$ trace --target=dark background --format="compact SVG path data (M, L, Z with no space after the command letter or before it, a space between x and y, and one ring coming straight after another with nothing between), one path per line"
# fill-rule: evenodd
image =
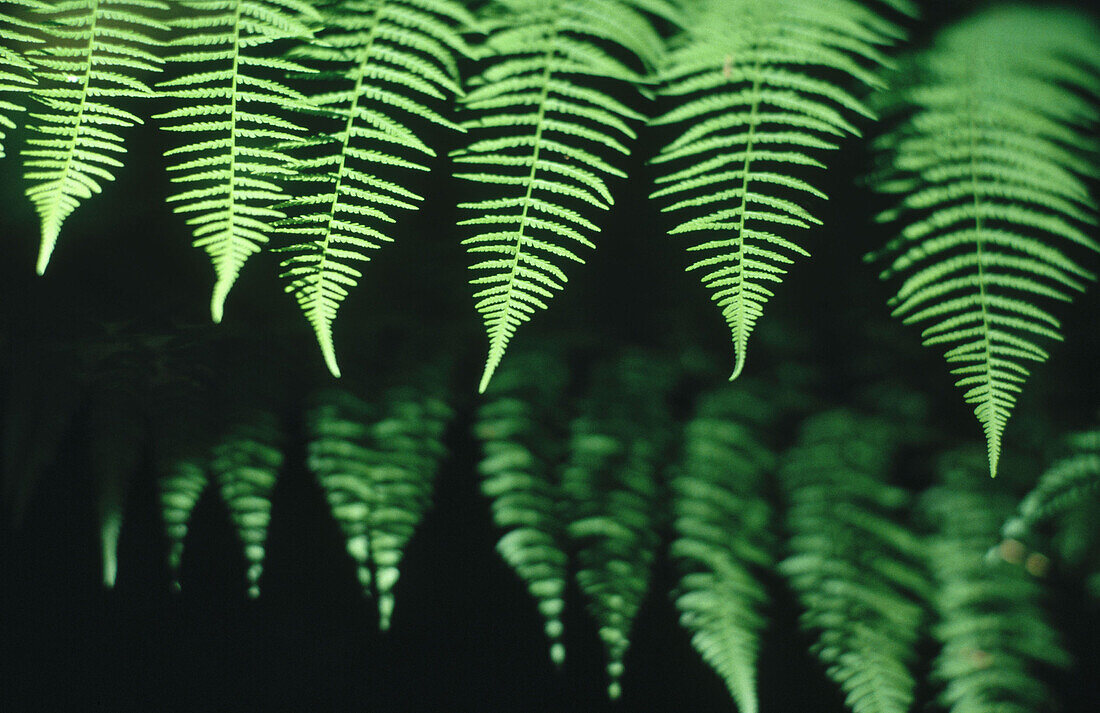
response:
M346 387L370 399L409 360L449 357L454 367L456 417L446 439L451 453L438 479L435 504L405 552L392 631L378 633L373 603L363 597L320 490L304 468L301 440L289 444L286 465L276 491L260 599L246 598L245 565L226 513L212 488L197 505L184 557L182 594L170 593L153 467L159 452L152 436L138 445L139 471L128 483L116 589L101 588L96 503L102 484L88 469L94 415L119 389L128 390L155 432L194 416L187 405L258 399L279 410L293 432L303 394L330 381L311 333L277 278L277 258L268 252L250 260L229 299L223 325L207 324L211 269L179 219L163 206L170 189L159 155L171 144L152 124L129 132L129 162L101 197L85 202L67 222L46 277L33 275L38 228L21 190L16 139L0 167L4 358L4 412L59 410L67 393L76 411L39 482L6 482L1 551L0 639L8 660L0 664L0 710L13 711L565 710L732 711L723 683L696 656L669 600L673 574L662 557L636 626L619 704L606 701L603 652L577 591L570 590L566 623L567 662L560 672L549 663L539 617L523 586L494 552L495 533L476 479L477 448L469 432L484 349L483 329L469 297L467 260L452 228L465 188L451 179L445 157L419 182L426 206L394 228L395 242L376 253L335 324ZM801 239L814 256L795 265L763 315L760 343L750 346L748 373L789 361L816 376L815 396L825 403L849 403L861 387L888 376L929 397L932 419L950 442L980 442L980 429L955 389L939 354L919 347L919 334L887 319L890 290L860 258L886 237L870 220L879 204L857 180L866 164L864 143L853 139L829 157L831 171L817 180L831 200L811 208L826 224ZM688 260L647 198L654 171L643 162L663 142L660 133L643 128L636 153L624 166L632 180L613 183L617 201L587 265L571 269L569 287L517 335L514 345L563 334L583 345L575 359L582 372L589 358L627 344L696 352L715 366L678 389L673 404L681 421L696 390L723 384L732 359L723 322L695 277L679 270ZM1095 288L1063 312L1066 344L1052 346L1050 362L1036 368L1007 432L1005 462L1025 462L1045 438L1093 423L1100 389L1094 358L1100 350ZM841 696L807 652L810 639L796 629L797 608L779 581L770 581L773 598L759 673L762 711L841 711ZM1079 663L1074 672L1055 677L1066 711L1092 711L1100 697L1088 674L1097 668L1098 615L1071 577L1055 575L1051 607ZM918 41L961 10L962 3L926 3L926 19L914 29ZM929 477L919 458L902 477L917 488ZM20 492L32 492L18 525L10 515ZM919 711L935 693L921 686Z

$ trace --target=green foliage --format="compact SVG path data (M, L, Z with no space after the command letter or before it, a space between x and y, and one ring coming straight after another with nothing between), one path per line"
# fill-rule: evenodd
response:
M939 700L952 713L1020 713L1052 709L1052 695L1040 674L1040 666L1068 666L1069 660L1042 607L1043 587L1022 567L999 558L991 559L983 556L990 544L996 541L1001 522L1011 509L1011 502L979 477L983 467L981 455L973 452L950 453L940 465L942 485L925 493L920 508L934 529L926 555L937 585L933 599L938 620L934 633L943 647L934 664L934 675L946 685Z
M428 166L405 157L402 152L435 156L435 151L404 123L409 119L459 128L430 106L460 92L456 55L470 55L459 31L474 24L472 16L455 0L342 0L319 7L323 29L316 41L296 47L290 54L320 70L311 77L323 81L324 91L308 96L309 103L339 127L312 137L292 166L295 180L304 184L301 190L291 190L292 199L279 207L291 210L291 216L279 222L280 232L291 237L292 244L281 249L292 253L282 264L284 278L316 335L329 370L339 376L331 328L340 304L363 274L351 263L368 261L367 252L392 239L383 231L386 224L395 222L395 209L415 209L421 197L401 186L404 169L429 170Z
M19 112L24 110L24 106L12 97L5 97L9 93L25 93L38 82L33 73L33 67L16 48L19 43L34 43L42 41L33 33L37 28L36 24L4 12L0 12L0 158L4 157L4 148L5 130L15 128L16 124L6 113L11 112ZM37 0L8 0L9 4L26 8L40 9L42 7Z
M240 416L211 451L209 469L219 488L220 494L227 506L238 535L244 547L244 555L248 565L247 575L250 597L259 596L259 579L262 573L266 542L271 513L271 497L284 460L282 448L283 433L274 415L266 411L254 411Z
M871 116L849 85L883 86L872 70L885 61L878 47L894 42L901 32L862 4L848 0L695 0L687 3L683 32L674 39L668 58L658 75L662 94L672 97L676 106L651 123L683 126L677 138L660 150L653 163L674 165L656 180L661 187L651 197L674 200L663 211L683 211L684 216L670 234L702 234L686 250L697 258L687 269L700 271L730 330L736 356L731 381L743 372L749 338L772 292L768 284L781 282L793 255L809 256L805 249L785 236L795 228L807 229L821 222L804 207L805 198L825 199L825 194L802 177L804 167L826 168L819 157L823 151L837 148L838 138L860 132L851 122L853 115Z
M620 697L620 683L634 619L648 589L659 538L657 531L659 498L657 474L668 439L670 422L665 399L675 377L662 362L644 352L629 352L613 361L597 364L571 427L567 464L562 473L562 485L573 510L566 531L576 548L577 579L607 652L610 698Z
M641 64L641 70L656 65L663 51L662 42L643 11L672 12L662 0L496 0L484 13L482 26L487 34L486 49L491 65L470 82L470 90L461 100L463 107L479 114L461 124L471 135L471 143L451 155L455 163L481 169L455 175L483 186L492 197L459 205L477 214L458 224L477 227L477 234L462 241L468 252L480 260L470 267L479 273L470 283L479 288L474 297L488 333L489 351L479 390L484 392L516 329L533 315L568 279L561 265L581 261L576 246L595 247L590 236L600 228L581 211L607 208L614 202L605 177L626 175L600 155L609 152L626 155L636 134L632 125L645 117L616 98L608 87L636 85L644 77L618 58L624 54Z
M800 623L819 636L812 649L847 695L845 700L854 713L904 713L912 705L914 685L912 670L924 613L921 604L928 596L922 554L923 543L903 524L910 497L906 491L886 483L897 441L895 431L884 421L840 410L814 415L803 424L796 444L786 455L779 474L788 500L786 515L789 555L779 566L805 609Z
M154 53L159 41L155 35L167 28L154 17L168 6L156 0L69 0L34 7L47 18L37 26L45 43L26 54L38 82L29 92L45 108L30 113L32 136L22 152L27 195L34 204L41 223L41 242L36 272L44 274L65 220L82 201L101 191L102 182L114 179L112 171L123 165L115 155L125 152L121 130L142 122L139 116L117 105L121 99L150 97L153 91L139 78L142 74L160 70L161 59Z
M416 386L388 390L378 404L368 404L346 391L324 391L316 394L307 416L308 468L314 473L347 540L347 551L358 564L358 577L366 593L376 593L380 628L388 630L394 606L393 589L399 576L399 566L406 545L430 504L435 476L446 451L441 439L453 412L440 395Z
M765 620L763 613L768 598L757 572L774 566L775 544L770 528L773 510L764 496L765 478L776 467L776 455L767 447L764 435L775 420L775 411L752 382L742 382L739 387L714 390L700 399L693 416L684 429L682 462L674 471L670 483L674 538L668 551L683 572L675 596L681 624L692 633L692 643L706 661L723 678L741 713L756 713L758 706L756 687L756 661Z
M178 0L179 15L170 23L177 33L169 46L183 49L167 58L171 62L190 65L187 74L157 84L161 94L182 100L181 106L156 117L168 122L164 129L194 135L190 142L166 152L166 156L179 158L170 167L173 182L182 184L182 190L168 199L178 203L174 211L187 214L195 239L194 246L203 248L212 260L216 277L211 303L212 321L221 322L226 298L247 259L269 241L273 222L286 216L271 206L284 198L283 183L294 171L286 166L291 160L283 144L301 141L304 128L287 117L291 111L309 107L301 93L287 85L280 74L310 71L299 63L262 51L272 44L312 37L310 22L320 19L315 8L304 0Z
M992 8L939 34L932 47L910 59L900 79L903 85L882 101L897 125L876 143L887 169L874 181L877 190L904 195L898 206L882 214L879 220L900 222L900 235L870 259L889 255L891 263L882 276L905 278L892 301L893 313L909 324L924 324L924 345L950 347L945 356L985 432L991 474L996 475L1004 428L1028 373L1025 363L1047 360L1040 339L1060 340L1059 323L1046 304L1069 301L1093 276L1063 251L1068 248L1100 249L1089 232L1097 223L1097 207L1084 181L1097 176L1096 106L1082 95L1100 96L1100 31L1086 16L1068 11L1008 6Z
M501 369L488 390L485 402L479 408L474 431L484 453L478 469L482 476L481 491L490 500L494 523L505 532L497 543L497 551L525 583L545 621L545 632L550 642L550 659L560 667L565 657L561 619L567 575L563 497L558 468L565 419L561 396L569 380L562 362L544 353L523 352L514 356Z
M167 471L158 479L159 503L169 546L168 563L173 588L178 591L181 587L180 574L184 544L188 533L190 520L198 501L209 482L209 477L206 464L200 459L181 459L169 464Z

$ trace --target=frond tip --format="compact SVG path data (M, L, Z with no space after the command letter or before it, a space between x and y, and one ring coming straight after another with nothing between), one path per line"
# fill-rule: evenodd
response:
M1071 300L1094 277L1063 251L1063 246L1100 250L1088 229L1097 224L1097 207L1083 180L1098 174L1081 156L1098 154L1098 142L1089 132L1097 120L1096 108L1081 96L1100 89L1094 77L1100 72L1100 32L1082 14L1016 6L992 8L942 33L932 48L908 60L909 84L884 98L885 110L900 117L898 125L877 143L884 169L875 181L879 191L904 195L898 206L882 214L879 220L900 222L900 235L870 259L891 256L883 277L904 276L891 305L906 324L923 324L924 345L948 347L945 357L985 433L990 474L996 476L1004 429L1029 371L1025 364L1048 359L1041 340L1061 340L1060 324L1047 305Z

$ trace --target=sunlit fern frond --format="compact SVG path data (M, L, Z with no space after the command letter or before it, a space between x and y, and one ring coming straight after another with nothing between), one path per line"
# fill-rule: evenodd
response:
M672 380L668 367L648 354L632 352L596 366L586 395L572 424L567 464L562 473L562 484L572 510L566 532L576 548L577 581L596 622L607 654L610 698L618 698L633 622L648 589L656 550L659 543L657 512L659 496L657 476L671 430L665 399Z
M5 131L16 127L14 120L7 115L11 112L22 112L25 108L22 103L12 95L22 95L37 83L31 63L22 56L19 46L42 42L38 30L38 23L24 16L29 8L40 12L45 7L37 0L6 0L5 5L11 6L0 9L0 159L5 156L4 145Z
M895 446L892 427L879 419L833 410L810 418L803 424L796 445L786 454L780 473L788 503L786 515L789 555L779 566L805 609L799 622L818 637L811 651L827 666L827 674L843 688L849 708L856 713L906 713L913 702L915 648L924 618L921 604L928 596L922 556L924 543L902 524L909 502L907 491L886 484Z
M225 300L247 259L269 241L274 222L286 215L270 206L284 199L283 184L292 173L285 144L301 140L304 129L287 115L308 105L300 93L286 84L285 73L310 71L301 64L276 55L279 45L313 36L310 23L320 18L312 4L304 0L179 0L171 26L177 32L169 47L181 49L167 58L169 62L189 65L185 74L157 84L159 92L182 101L180 106L156 117L167 122L164 129L189 135L189 142L165 153L174 159L172 181L181 185L181 191L171 196L176 212L187 214L196 247L202 248L212 260L216 279L211 301L212 321L221 322Z
M176 460L158 480L159 502L169 549L167 558L172 588L177 591L181 589L180 574L185 541L189 530L190 520L198 501L209 482L209 476L206 465L200 458Z
M399 565L407 544L431 502L435 477L447 450L441 440L453 412L440 395L418 387L389 389L378 404L367 403L345 391L324 391L317 394L307 417L308 467L318 479L346 539L348 552L357 563L359 579L366 593L376 594L380 628L388 630L394 607L393 589L399 576Z
M1030 539L1040 525L1060 517L1089 499L1096 499L1100 486L1100 429L1074 434L1068 440L1073 453L1053 463L1041 476L1038 483L1020 502L1014 515L1006 521L1002 529L1002 537L1022 541Z
M750 382L741 382L737 388L721 388L702 398L684 431L682 460L671 481L674 538L669 549L682 574L675 596L681 624L692 633L692 644L708 664L723 678L741 713L757 713L756 664L767 596L755 570L773 566L775 545L770 529L772 512L765 495L765 478L776 466L776 455L766 446L765 431L772 418L770 402L749 390Z
M487 198L459 205L475 215L459 224L475 227L476 233L462 242L478 261L473 264L476 308L483 318L490 344L479 390L484 392L515 331L563 287L567 277L563 267L570 262L583 262L578 247L594 247L591 237L601 228L587 216L593 208L607 209L613 201L606 177L626 175L607 156L628 154L642 115L614 96L642 79L639 72L657 63L663 44L644 11L664 8L670 14L671 6L659 0L496 0L483 15L489 66L471 82L461 105L478 115L461 123L470 133L471 143L451 154L455 163L472 171L455 174L480 185Z
M877 190L904 195L899 205L879 217L900 224L900 235L869 260L888 255L891 263L881 276L904 278L890 304L906 324L923 324L924 345L948 347L945 356L985 432L991 474L996 475L1004 428L1028 373L1027 363L1045 361L1048 354L1040 342L1061 339L1059 322L1048 306L1069 300L1093 278L1067 251L1100 249L1096 241L1097 207L1085 182L1097 174L1096 104L1083 95L1100 96L1100 32L1082 13L1011 5L991 8L940 33L932 47L910 59L906 69L907 84L883 100L897 125L876 143L885 170L873 179Z
M497 544L497 551L525 583L545 621L544 630L550 642L550 659L558 666L565 660L562 615L568 568L562 507L563 496L557 473L560 445L567 427L562 400L568 381L565 365L546 352L525 352L515 355L503 366L487 391L486 399L478 411L474 432L481 445L483 457L479 465L482 493L490 499L494 523L505 532Z
M209 465L210 473L217 482L221 496L227 506L236 531L244 547L250 596L259 597L259 581L262 571L271 512L272 494L284 460L281 428L274 415L266 411L258 411L240 416L212 450Z
M26 54L38 81L31 94L44 108L29 113L31 134L22 152L27 195L33 203L41 223L41 241L36 270L44 274L65 220L82 201L101 191L103 182L113 180L115 171L123 165L118 155L124 153L122 130L143 122L139 116L123 106L126 100L149 98L153 93L141 77L160 70L161 60L155 53L166 26L156 19L168 6L156 0L71 0L41 5L44 21L37 26L45 42Z
M937 586L933 600L938 618L933 632L943 648L933 664L933 674L944 686L939 702L952 713L1022 713L1054 709L1053 695L1042 670L1067 665L1068 657L1042 606L1043 587L1021 564L985 556L991 544L997 542L1000 525L1011 511L1011 501L981 477L986 467L984 455L977 449L945 456L940 467L941 485L927 492L921 499L921 510L933 528L926 555Z
M293 198L279 207L290 215L279 223L281 233L290 238L282 275L315 333L330 372L339 377L332 330L338 307L363 274L354 263L369 261L368 252L393 239L387 233L399 210L416 208L421 197L401 186L407 170L428 170L418 156L436 156L433 147L425 143L423 127L430 122L458 129L440 113L441 103L460 92L457 57L470 54L460 33L474 24L472 16L455 0L343 0L319 7L324 28L316 41L296 48L290 56L322 71L311 76L322 81L323 91L310 97L311 104L332 121L332 130L312 137L308 147L295 152L298 187L287 187Z
M857 97L856 88L881 86L873 70L885 61L879 49L895 41L901 32L862 4L851 0L694 0L686 4L684 31L678 35L659 74L661 91L676 106L651 123L681 126L678 137L662 149L652 162L669 165L651 197L671 200L662 210L677 212L682 218L670 234L695 236L687 251L697 259L686 270L699 271L730 330L736 360L730 380L742 374L750 336L776 284L781 282L795 256L808 256L806 250L788 236L796 229L807 229L821 223L804 204L826 196L807 179L808 168L825 168L823 153L836 148L841 137L860 133L852 121L871 114Z

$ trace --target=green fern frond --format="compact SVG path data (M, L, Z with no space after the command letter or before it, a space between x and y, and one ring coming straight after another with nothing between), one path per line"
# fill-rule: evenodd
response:
M1067 666L1069 659L1042 607L1043 590L1039 581L1018 565L985 556L990 545L997 541L1000 524L1011 509L1011 503L979 477L986 465L980 451L950 454L939 467L943 485L924 493L920 508L934 528L927 557L937 585L934 601L939 620L933 631L943 647L933 666L933 675L945 684L939 701L952 713L1023 713L1053 709L1051 690L1043 680L1041 668Z
M160 70L161 59L153 52L160 42L156 35L168 28L155 18L169 6L156 0L75 0L44 5L39 9L48 19L38 26L45 43L26 55L39 82L30 93L45 109L30 113L32 135L22 153L27 191L41 222L41 241L36 270L44 274L65 220L82 201L101 191L102 183L114 179L113 171L123 165L117 155L125 152L121 130L143 122L139 116L119 106L120 100L148 98L153 92L138 76Z
M742 386L714 391L701 400L684 433L682 462L671 481L674 538L669 551L683 573L676 591L676 605L681 613L680 623L692 633L692 644L707 663L723 678L741 713L756 713L758 706L756 687L756 661L765 620L762 612L768 597L754 570L774 565L775 542L769 528L772 512L763 494L765 476L775 468L776 457L764 444L763 431L772 419L770 403Z
M661 210L684 214L670 235L699 234L686 250L697 259L686 270L700 271L730 330L736 360L730 379L736 379L744 368L749 338L773 292L770 286L780 283L794 257L810 254L786 235L822 223L804 205L807 199L825 199L824 193L802 177L807 167L824 168L821 153L836 148L838 139L859 132L851 122L855 115L871 116L849 85L880 86L872 70L884 62L879 47L894 42L900 31L860 3L844 0L695 0L687 5L685 29L675 40L659 76L662 94L673 98L677 105L651 123L684 126L676 139L663 148L651 162L675 166L656 180L660 188L650 196L673 201Z
M199 499L209 482L206 466L200 459L182 459L172 464L170 468L158 481L159 499L169 550L167 558L172 588L177 591L181 590L180 577L183 551L191 517Z
M23 94L38 83L33 72L33 65L23 57L17 49L17 45L38 43L42 41L38 35L38 24L18 15L10 14L7 8L0 12L0 159L5 156L4 146L5 130L15 128L16 124L7 114L11 112L22 112L26 107L6 96L10 94ZM11 10L19 10L32 9L40 12L46 7L36 0L6 0L6 4L14 6Z
M1060 324L1046 304L1070 301L1094 277L1063 251L1073 245L1096 251L1100 246L1089 234L1097 225L1097 207L1083 180L1098 174L1086 157L1097 156L1096 109L1081 93L1100 94L1100 31L1079 13L1017 6L992 8L941 33L933 47L911 59L912 83L887 98L887 111L901 115L898 125L876 144L888 169L876 181L878 190L905 195L899 206L882 214L879 220L900 222L900 236L867 260L889 255L892 262L881 276L905 278L892 301L893 313L909 324L924 324L924 345L949 347L945 356L985 432L991 474L996 475L1004 428L1029 371L1025 364L1048 359L1041 340L1061 340Z
M216 278L211 301L212 321L221 322L225 300L247 259L269 241L273 223L286 214L270 206L284 199L283 180L294 173L284 144L302 140L303 128L286 117L291 111L309 108L304 96L284 83L281 73L311 71L296 62L273 55L272 44L312 37L310 22L320 19L316 9L306 0L178 0L182 14L171 22L173 28L183 33L169 44L184 49L167 60L192 65L187 74L157 84L162 94L184 100L183 105L156 117L167 121L166 130L195 135L191 143L166 151L166 156L179 158L170 168L173 182L182 184L182 190L168 199L176 203L175 212L187 214L194 238L193 246L202 248L212 260Z
M248 566L249 597L258 597L271 509L271 498L284 458L281 447L282 433L275 417L267 411L258 411L241 417L228 431L212 450L209 467L211 474L218 484L221 496L227 506L237 533L244 546L244 553Z
M605 178L626 175L602 154L629 154L628 143L636 137L632 125L645 118L609 93L610 88L642 81L640 74L616 57L625 55L644 67L654 66L662 53L662 42L643 11L665 8L673 14L671 6L659 0L499 0L488 7L483 23L492 64L470 83L470 92L461 99L464 107L479 114L461 125L472 133L473 142L452 154L454 162L472 168L456 176L480 184L491 197L459 205L476 215L458 224L476 227L477 233L462 242L478 261L473 264L476 307L484 321L490 343L479 391L484 392L515 331L568 281L563 265L582 261L577 247L594 247L591 237L600 227L584 214L592 208L607 209L614 200Z
M1074 435L1068 439L1075 452L1056 462L1042 474L1037 485L1022 499L1014 515L1002 527L1002 537L1017 540L1027 540L1041 523L1054 519L1074 508L1089 498L1095 498L1100 487L1100 429Z
M407 153L435 156L435 151L404 123L409 119L458 128L430 105L461 92L455 55L469 55L460 32L474 24L474 18L455 0L344 0L319 8L324 29L315 42L298 47L290 55L322 70L313 76L325 82L325 91L310 97L311 104L339 123L339 129L315 137L292 168L300 169L304 187L279 208L290 209L291 216L279 222L280 232L291 237L294 243L279 250L292 253L282 264L284 278L315 333L330 372L339 377L332 332L338 307L363 274L353 263L369 261L368 252L391 240L385 231L398 209L415 209L421 197L400 186L399 180L404 169L429 170L427 166L405 157Z
M924 613L919 602L928 599L922 556L924 544L901 523L910 498L906 492L885 483L894 447L892 428L880 419L859 416L843 410L815 415L803 425L796 446L786 455L779 474L788 499L787 522L790 555L779 566L805 609L800 622L819 636L811 651L827 666L827 674L845 690L847 706L855 713L905 713L913 702L914 681L911 670Z
M439 396L417 388L389 389L378 406L367 404L346 391L326 391L318 393L307 416L308 466L318 480L346 539L348 552L358 565L358 576L365 593L376 593L380 628L388 630L395 602L393 593L404 549L431 502L435 476L446 451L441 439L453 412Z
M572 424L567 465L562 474L562 484L573 510L566 532L576 546L577 581L588 602L588 609L597 623L607 656L608 692L612 699L621 696L621 677L634 619L646 594L659 541L657 516L658 488L657 475L671 429L664 399L673 379L664 364L647 355L631 352L611 362L598 365L577 419Z
M505 532L497 544L497 551L525 583L545 621L544 630L550 642L550 656L555 665L561 665L565 658L562 618L567 574L567 556L564 550L565 527L561 505L563 498L555 467L558 460L558 446L564 422L561 398L567 384L565 365L544 352L516 354L500 371L490 387L486 401L479 409L474 430L484 454L478 468L482 476L481 491L490 500L494 523Z

